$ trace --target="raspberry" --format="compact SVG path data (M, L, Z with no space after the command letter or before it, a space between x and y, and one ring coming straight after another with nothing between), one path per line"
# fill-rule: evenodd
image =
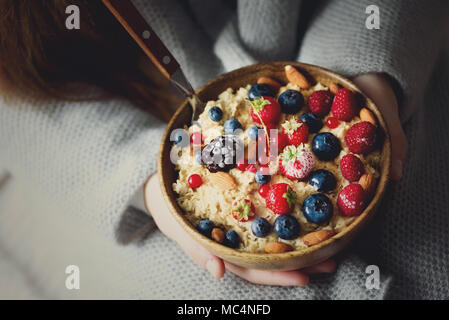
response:
M356 156L352 154L347 154L341 159L340 164L340 169L343 177L349 181L352 182L358 181L363 174L365 170L364 171L364 166L361 160Z
M343 213L344 215L349 216L356 216L362 213L365 206L365 194L363 189L360 184L350 184L342 189L338 196L337 204L339 208Z
M317 116L322 118L323 117L329 113L332 103L332 95L329 91L325 90L321 90L313 92L309 97L308 102L308 103L310 111Z
M338 119L344 121L350 121L356 116L358 109L357 104L354 93L348 89L342 87L337 93L334 99L331 109L333 116Z
M352 153L361 154L368 154L374 149L376 141L376 127L368 122L365 121L354 124L347 132L345 138L346 143L349 149Z

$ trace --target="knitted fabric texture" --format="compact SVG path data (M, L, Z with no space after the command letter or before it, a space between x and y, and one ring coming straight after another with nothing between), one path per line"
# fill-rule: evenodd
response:
M119 245L114 234L132 197L155 170L158 147L165 125L122 99L103 102L69 102L57 101L50 103L27 99L14 103L0 102L0 169L6 169L12 177L0 188L0 297L49 298L73 298L240 299L331 299L448 298L449 294L449 216L445 202L449 195L448 131L445 127L449 121L449 69L447 61L439 58L443 5L441 1L401 1L352 0L314 1L313 5L291 0L260 1L256 0L216 1L135 0L136 5L180 63L195 88L221 73L263 60L297 60L327 67L348 76L369 72L387 72L400 84L405 100L401 115L404 120L413 116L406 126L410 147L403 180L392 183L376 219L363 233L355 245L338 257L339 267L335 274L314 278L306 288L291 288L253 285L229 273L219 281L194 264L175 243L156 230L138 245ZM365 25L365 8L372 3L380 7L380 30L366 30ZM67 290L65 269L69 264L80 267L80 290ZM379 266L381 278L380 289L367 289L365 269L372 264ZM129 243L133 238L120 238L121 243ZM423 96L426 104L408 102L420 101ZM431 79L433 67L436 63L438 67Z

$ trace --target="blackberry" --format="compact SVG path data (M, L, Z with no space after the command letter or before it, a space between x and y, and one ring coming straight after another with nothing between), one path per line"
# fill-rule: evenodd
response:
M224 135L216 138L203 148L201 158L203 163L208 169L211 172L225 171L226 172L236 167L237 159L244 156L244 149L243 144L241 140L235 136L231 135Z

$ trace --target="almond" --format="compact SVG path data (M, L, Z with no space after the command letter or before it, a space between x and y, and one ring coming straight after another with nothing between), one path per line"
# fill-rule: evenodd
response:
M358 182L369 196L370 196L374 193L376 185L376 180L373 174L364 174L359 180L359 182Z
M362 121L366 121L369 122L375 126L377 125L376 119L371 111L366 108L362 108L360 111L359 115Z
M286 76L289 81L290 82L298 86L303 89L309 89L310 85L308 81L304 75L297 70L297 69L290 65L286 65L288 66L285 66L285 72Z
M321 230L313 232L312 232L305 235L300 239L308 246L312 246L324 241L330 238L334 235L334 231L332 230Z
M281 242L267 242L264 249L266 253L281 253L291 251L294 249L289 245L285 243Z
M281 84L277 81L271 78L267 77L260 77L257 82L259 84L265 84L267 85L277 92L281 87Z
M336 95L339 89L339 86L336 84L332 82L329 85L329 90L332 94Z
M213 228L211 234L212 239L219 243L222 243L224 241L225 235L224 231L222 229L218 228Z
M222 190L229 190L234 189L238 186L237 185L234 179L230 174L223 172L216 172L218 173L213 173L209 175L209 181Z

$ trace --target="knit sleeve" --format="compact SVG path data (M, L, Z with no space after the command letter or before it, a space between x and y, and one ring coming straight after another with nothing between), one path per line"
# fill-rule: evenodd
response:
M389 74L399 86L399 97L403 97L401 113L402 120L406 120L419 104L429 79L440 49L444 18L448 2L437 0L424 1L412 0L397 0L393 1L373 0L332 0L324 3L322 7L318 9L304 37L299 56L299 61L320 65L350 77L369 72L380 72ZM366 9L372 4L379 8L379 29L371 29L366 26L367 18L374 12Z
M117 100L94 102L63 102L45 103L37 101L18 101L7 103L0 101L0 163L23 188L23 195L37 213L38 211L45 220L47 211L56 211L62 216L69 216L97 228L98 232L112 239L121 216L128 206L131 199L152 173L156 171L157 154L165 124L149 114L136 108L127 101ZM71 226L54 226L64 228Z

